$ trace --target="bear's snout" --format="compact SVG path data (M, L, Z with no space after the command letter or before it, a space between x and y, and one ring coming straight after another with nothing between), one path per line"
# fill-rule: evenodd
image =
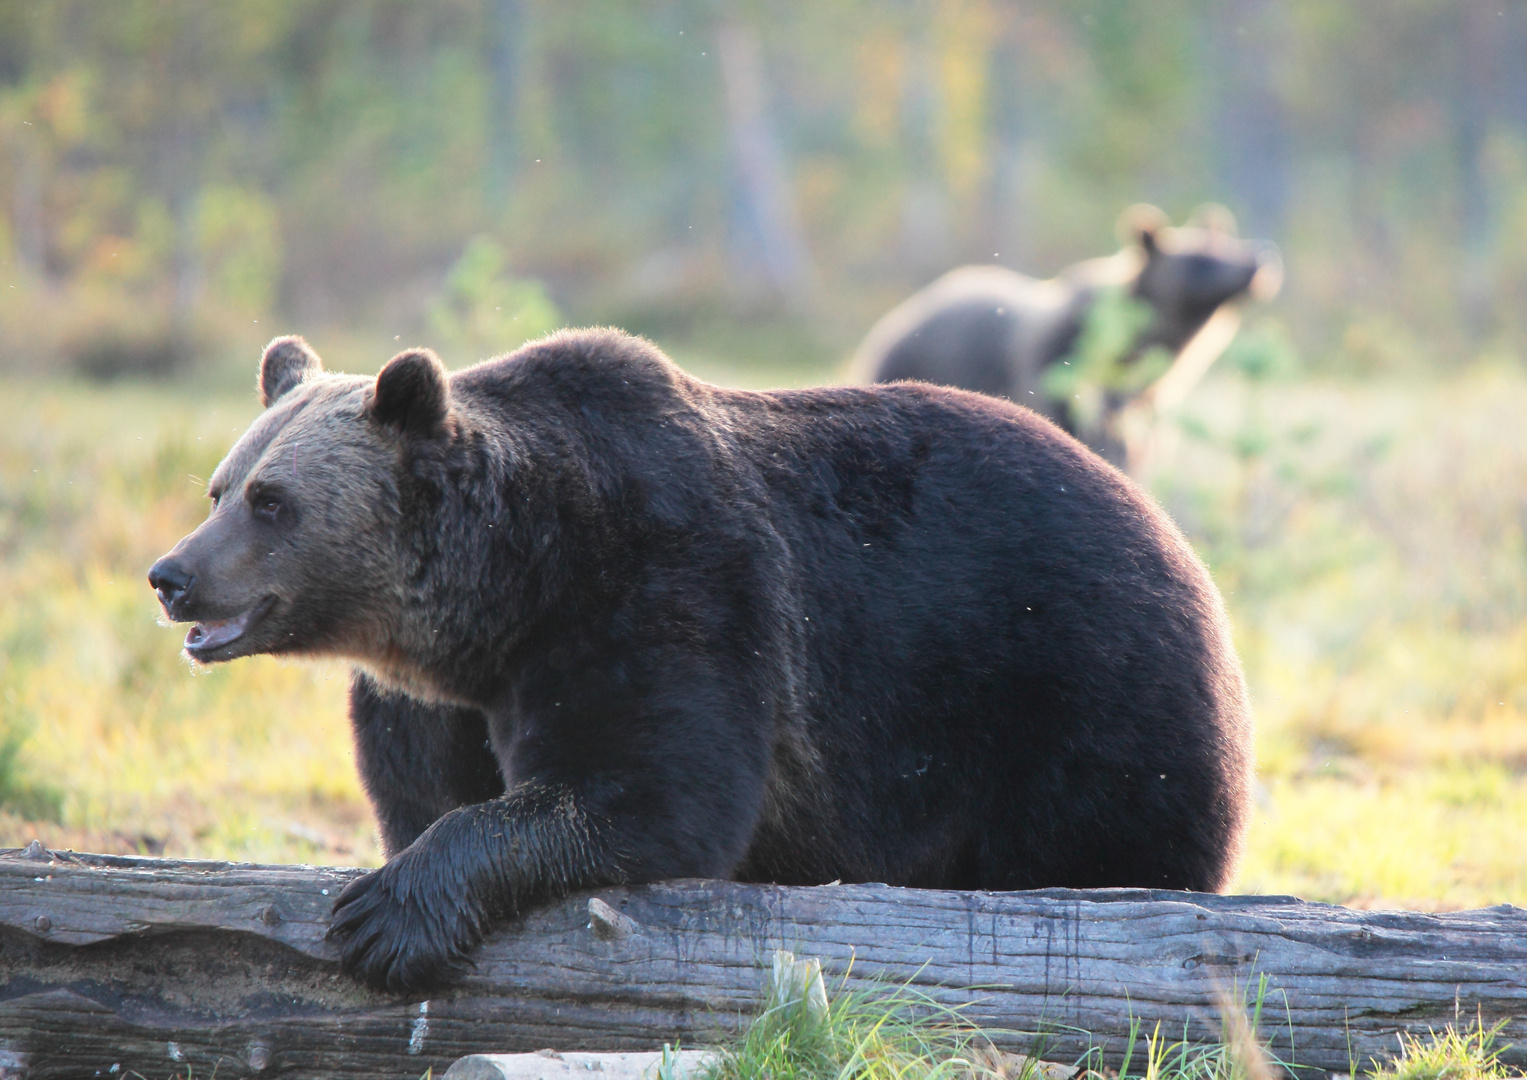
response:
M1256 269L1247 289L1253 299L1260 301L1269 301L1279 294L1283 280L1283 264L1279 248L1270 241L1263 241L1256 246Z
M195 580L195 576L185 566L172 556L165 556L156 562L149 570L148 579L166 613L173 617L175 605L188 593Z

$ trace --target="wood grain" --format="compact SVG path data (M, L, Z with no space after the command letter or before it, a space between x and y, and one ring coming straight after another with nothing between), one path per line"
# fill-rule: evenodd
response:
M324 937L331 900L357 870L73 855L35 850L0 852L0 1077L169 1076L189 1065L200 1076L418 1077L465 1054L536 1050L646 1050L677 1041L692 1047L733 1028L757 1006L773 949L821 958L831 988L871 986L874 980L908 981L965 1010L1005 1048L1027 1050L1042 1031L1048 1058L1066 1061L1085 1050L1087 1031L1117 1055L1133 1017L1172 1033L1212 1039L1220 1001L1268 979L1263 1023L1280 1057L1331 1071L1394 1053L1398 1031L1422 1034L1456 1020L1507 1021L1501 1041L1527 1045L1527 912L1509 906L1441 915L1354 911L1291 899L1128 890L961 893L869 885L786 888L708 881L675 882L573 896L491 936L465 980L422 1001L379 995L343 976ZM1517 1047L1506 1058L1521 1065L1527 1052Z

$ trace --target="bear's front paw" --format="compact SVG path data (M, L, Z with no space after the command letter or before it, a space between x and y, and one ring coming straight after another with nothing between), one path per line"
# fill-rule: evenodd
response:
M439 985L462 970L465 954L482 940L482 933L469 917L467 898L449 894L426 866L412 865L406 854L386 866L352 881L335 901L328 939L339 943L343 969L377 989L395 992L409 992Z

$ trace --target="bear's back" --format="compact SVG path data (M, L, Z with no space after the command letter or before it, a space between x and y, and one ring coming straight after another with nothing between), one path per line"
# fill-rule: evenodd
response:
M1021 400L1033 388L1038 365L1024 359L1048 353L1047 343L1068 318L1076 293L1061 281L1040 281L999 266L966 266L951 271L896 306L875 324L857 351L852 367L858 382L917 380Z
M768 504L787 518L780 527L810 534L813 557L843 561L827 578L835 582L854 581L866 547L882 546L884 558L906 563L878 587L895 591L901 582L942 576L950 588L979 588L974 604L1011 603L1059 574L1068 588L1078 579L1151 578L1153 590L1171 584L1194 598L1213 589L1181 534L1153 501L1123 475L1034 411L976 393L912 383L723 396L728 430L738 434L743 455L770 485ZM958 549L961 559L938 557L939 549Z
M895 593L904 584L975 591L973 604L1014 604L1020 591L1056 576L1119 579L1148 574L1180 584L1185 596L1212 590L1178 530L1138 487L1044 417L1012 403L958 389L903 383L756 392L719 388L690 377L649 344L614 331L566 331L452 377L453 395L487 415L508 439L540 435L542 445L579 458L583 474L601 491L642 493L642 504L626 503L623 512L658 516L662 527L696 530L728 521L745 530L764 518L792 545L796 561L812 565L806 587ZM958 533L959 560L938 555Z

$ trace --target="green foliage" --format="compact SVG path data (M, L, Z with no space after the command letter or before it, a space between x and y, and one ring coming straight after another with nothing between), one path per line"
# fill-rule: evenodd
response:
M1289 380L1302 371L1302 359L1285 326L1274 318L1262 318L1240 331L1227 347L1218 362L1221 367L1236 370L1253 382Z
M464 359L474 360L512 350L526 341L541 336L562 325L562 318L540 281L512 277L509 273L509 258L501 244L486 235L472 239L450 271L441 291L427 311L430 330L439 336L445 346L460 353Z
M1043 393L1052 400L1065 401L1077 432L1096 433L1111 402L1125 401L1157 380L1171 366L1172 356L1158 347L1141 354L1136 344L1154 316L1148 303L1134 297L1121 287L1100 288L1087 313L1072 353L1043 371L1040 382Z
M262 314L270 309L279 280L282 257L278 215L273 200L263 192L243 187L213 184L201 190L195 220L196 241L210 287L219 299L246 312Z

